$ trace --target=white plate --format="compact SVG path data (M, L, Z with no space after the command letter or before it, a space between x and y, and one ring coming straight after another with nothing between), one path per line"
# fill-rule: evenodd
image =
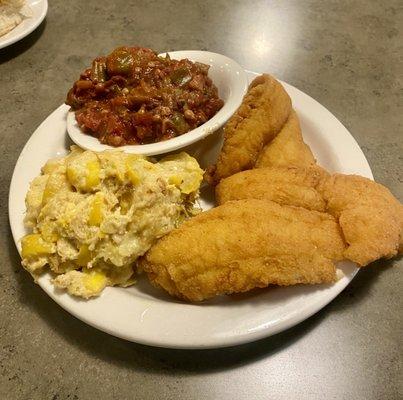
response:
M172 59L180 60L186 58L194 62L199 62L210 65L208 74L216 86L218 90L219 97L224 101L224 105L212 118L202 125L180 136L168 140L150 144L122 146L118 148L129 153L148 155L156 155L178 150L194 143L213 133L223 126L239 106L247 89L247 77L243 68L233 60L220 54L204 51L192 51L177 51L168 53ZM74 111L69 111L67 119L67 127L68 133L71 139L82 148L95 151L102 151L114 147L100 143L98 139L83 132L77 123Z
M200 305L182 303L151 287L145 278L140 279L138 284L129 288L106 288L101 297L88 301L83 301L55 291L49 280L49 275L42 276L38 282L48 295L66 310L83 321L107 333L135 342L156 346L176 348L209 348L229 346L252 341L280 332L304 320L325 306L345 288L358 270L353 263L340 263L340 267L346 275L333 285L310 286L299 286L284 288L274 287L240 296L218 298ZM305 140L311 147L320 164L332 171L355 173L372 178L371 170L363 153L349 132L330 112L312 98L290 85L283 83L300 118ZM19 239L26 233L23 222L25 208L24 199L30 181L40 173L41 166L50 158L66 154L69 143L66 133L67 106L62 105L49 116L33 134L22 151L15 168L9 193L9 214L12 233L17 246L20 251ZM219 149L219 138L213 135L193 147L202 163L212 162ZM208 195L203 195L203 208L212 207ZM249 79L253 78L256 74L249 72Z
M10 45L20 40L28 35L36 29L41 23L44 19L47 13L48 7L48 0L27 0L26 2L32 11L32 16L25 19L16 27L5 35L0 37L0 49Z

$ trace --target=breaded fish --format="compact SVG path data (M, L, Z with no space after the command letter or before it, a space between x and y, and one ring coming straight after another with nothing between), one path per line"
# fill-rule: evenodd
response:
M217 184L221 179L241 171L253 168L259 154L263 147L277 135L289 117L292 108L291 99L281 84L270 75L264 74L254 79L249 88L248 92L245 96L241 105L234 115L229 120L224 129L224 143L216 165L210 168L206 177L211 184Z
M306 168L274 168L256 169L239 173L223 180L216 188L216 199L218 204L222 204L228 201L250 198L271 200L284 205L300 206L312 210L324 211L334 216L339 223L346 242L348 246L344 254L345 258L355 262L360 266L364 266L381 258L389 258L403 252L403 207L387 188L371 180L359 176L338 174L331 175L319 167L314 166Z
M348 246L344 254L346 258L351 260L362 266L366 265L381 258L390 258L403 252L403 207L387 188L371 180L360 176L350 175L334 174L323 182L318 188L327 204L327 211L338 218L345 240Z
M316 164L315 159L310 148L303 140L302 134L298 117L294 109L292 111L287 121L276 137L268 143L265 146L259 154L255 167L255 168L278 167L284 167L295 166L304 167Z
M163 288L172 295L191 301L201 301L217 295L243 292L259 287L265 287L271 284L282 285L331 283L337 279L333 261L341 259L345 247L338 224L333 217L327 214L294 207L281 206L271 201L248 199L228 202L223 205L200 214L184 223L154 245L140 262L141 267L147 274L153 284Z
M263 168L256 169L240 172L222 180L216 187L216 201L218 205L222 204L228 201L245 199L250 198L271 200L279 204L302 207L310 210L325 211L326 204L321 195L316 189L322 179L329 174L319 167L315 167L299 168L295 167Z

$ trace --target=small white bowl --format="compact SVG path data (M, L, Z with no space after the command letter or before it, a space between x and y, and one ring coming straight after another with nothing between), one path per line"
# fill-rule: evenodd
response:
M129 153L133 153L147 155L156 155L174 151L194 143L213 133L218 129L224 125L240 105L247 88L247 76L243 68L233 60L225 56L215 53L204 51L177 51L168 53L172 59L188 59L195 62L199 62L210 65L209 76L218 89L219 96L224 102L224 106L218 111L216 115L202 125L180 136L168 140L150 144L134 145L129 145L118 147L114 147L100 143L98 139L88 134L83 133L78 125L73 111L69 111L67 118L67 127L68 133L73 142L85 149L95 151L102 151L108 149L119 149Z

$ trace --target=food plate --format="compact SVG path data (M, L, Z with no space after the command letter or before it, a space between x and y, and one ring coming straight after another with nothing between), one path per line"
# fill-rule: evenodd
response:
M196 142L205 137L211 134L224 125L240 105L243 97L247 89L247 77L242 67L233 60L220 54L204 51L175 51L159 54L165 56L166 53L174 60L188 59L194 62L199 62L210 65L209 76L217 87L220 98L224 101L224 106L209 120L200 126L180 136L164 141L149 144L135 145L128 145L120 147L124 152L146 155L155 155L177 150ZM69 111L67 118L67 130L70 137L76 144L85 149L95 151L102 151L114 147L100 143L98 139L82 131L77 122L73 111Z
M181 302L152 287L145 278L140 277L138 284L128 288L106 288L100 297L89 301L78 300L54 288L47 274L38 279L39 284L51 298L69 312L83 321L107 333L132 341L149 345L174 348L211 348L231 346L252 341L272 335L291 327L311 316L335 298L350 282L358 270L352 262L342 262L337 265L345 274L338 282L332 285L273 287L243 295L219 298L196 305ZM291 85L283 83L299 116L304 137L320 164L330 171L336 171L348 174L355 173L373 179L372 173L364 154L348 131L330 112L316 101ZM30 181L39 174L41 166L50 158L66 154L70 143L66 134L66 119L69 107L62 105L51 114L32 135L23 150L17 162L11 183L9 199L9 213L12 232L16 244L20 252L19 240L26 232L23 222L25 208L24 200ZM214 161L221 145L218 132L186 149L197 157L202 166ZM202 190L201 204L205 210L213 206L209 191ZM256 73L248 72L249 80L253 79Z
M47 13L48 7L48 0L27 0L27 4L30 8L32 12L32 16L23 20L19 25L5 35L0 37L0 49L10 45L20 40L28 35L36 29L41 23L44 19Z

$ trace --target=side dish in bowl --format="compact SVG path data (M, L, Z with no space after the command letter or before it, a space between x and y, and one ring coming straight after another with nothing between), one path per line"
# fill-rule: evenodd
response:
M160 154L175 150L193 143L212 133L224 124L239 105L247 87L246 74L240 66L227 57L210 52L194 51L173 52L159 55L150 49L137 47L119 47L106 57L99 57L94 60L91 67L83 72L68 93L66 102L71 108L68 117L68 131L72 140L83 148L95 151L100 151L113 147L118 147L127 152L149 155Z

